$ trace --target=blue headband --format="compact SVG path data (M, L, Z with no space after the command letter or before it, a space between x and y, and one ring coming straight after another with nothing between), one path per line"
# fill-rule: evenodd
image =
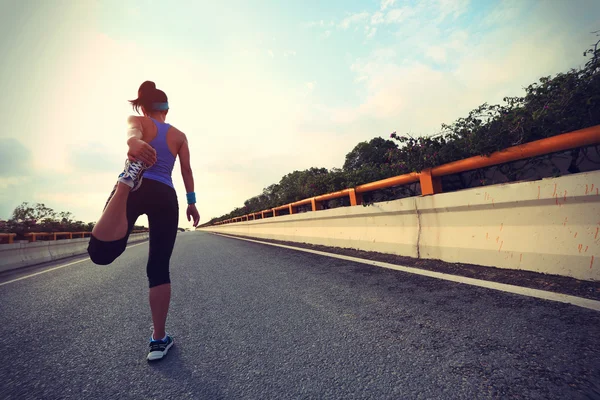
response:
M168 102L160 102L158 103L153 103L152 107L153 109L154 110L159 111L168 110L169 108Z

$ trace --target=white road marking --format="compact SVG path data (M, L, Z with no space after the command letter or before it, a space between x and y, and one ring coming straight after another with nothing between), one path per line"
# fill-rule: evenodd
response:
M215 234L230 238L252 242L306 252L324 256L346 260L405 272L420 275L491 289L521 295L552 301L562 302L597 311L600 311L600 301L536 289L471 278L454 275L392 264L384 262L370 260L314 250L272 243L226 235L226 234L215 233Z
M70 266L86 261L90 260L89 256L88 258L80 260L59 266L28 275L8 281L0 283L0 286L7 285L7 284L15 282L29 278L52 271ZM144 241L144 242L128 246L127 246L126 250L127 249L138 246L139 245L144 244L148 241Z

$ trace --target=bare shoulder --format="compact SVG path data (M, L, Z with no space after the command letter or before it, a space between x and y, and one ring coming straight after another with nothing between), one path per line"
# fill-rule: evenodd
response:
M175 134L176 135L177 141L179 144L180 145L187 141L187 138L184 132L183 132L177 128L175 126L171 125L171 128Z
M131 127L135 127L140 128L144 131L148 131L152 126L153 125L151 119L147 117L143 116L130 115L127 119L128 125Z

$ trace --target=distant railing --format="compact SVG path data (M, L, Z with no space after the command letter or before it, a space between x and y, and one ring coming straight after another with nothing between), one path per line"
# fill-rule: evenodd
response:
M0 243L5 242L9 243L13 243L13 240L16 235L15 233L0 233Z
M362 205L362 194L372 191L411 183L420 182L422 196L442 193L441 177L487 167L577 148L592 145L600 144L600 125L587 128L516 146L494 153L489 156L476 156L424 170L419 173L415 172L393 177L347 189L302 200L270 209L218 222L212 225L219 225L252 220L277 216L277 211L288 210L290 215L297 213L297 207L310 204L313 211L321 210L323 201L344 197L349 197L351 206Z
M33 232L24 234L29 242L36 242L38 238L54 241L55 240L59 240L59 238L67 239L82 238L91 236L91 232ZM13 233L0 233L0 243L5 242L12 245L17 234ZM148 232L148 230L135 230L131 233L144 233Z

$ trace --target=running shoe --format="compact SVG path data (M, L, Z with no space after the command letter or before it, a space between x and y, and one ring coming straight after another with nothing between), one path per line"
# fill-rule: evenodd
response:
M167 354L168 350L172 347L174 343L172 337L168 334L165 340L151 340L149 345L150 349L147 359L149 361L154 361L162 359Z
M127 185L130 187L132 192L138 189L141 185L144 171L149 168L141 161L130 162L127 158L123 172L118 176L118 181Z

